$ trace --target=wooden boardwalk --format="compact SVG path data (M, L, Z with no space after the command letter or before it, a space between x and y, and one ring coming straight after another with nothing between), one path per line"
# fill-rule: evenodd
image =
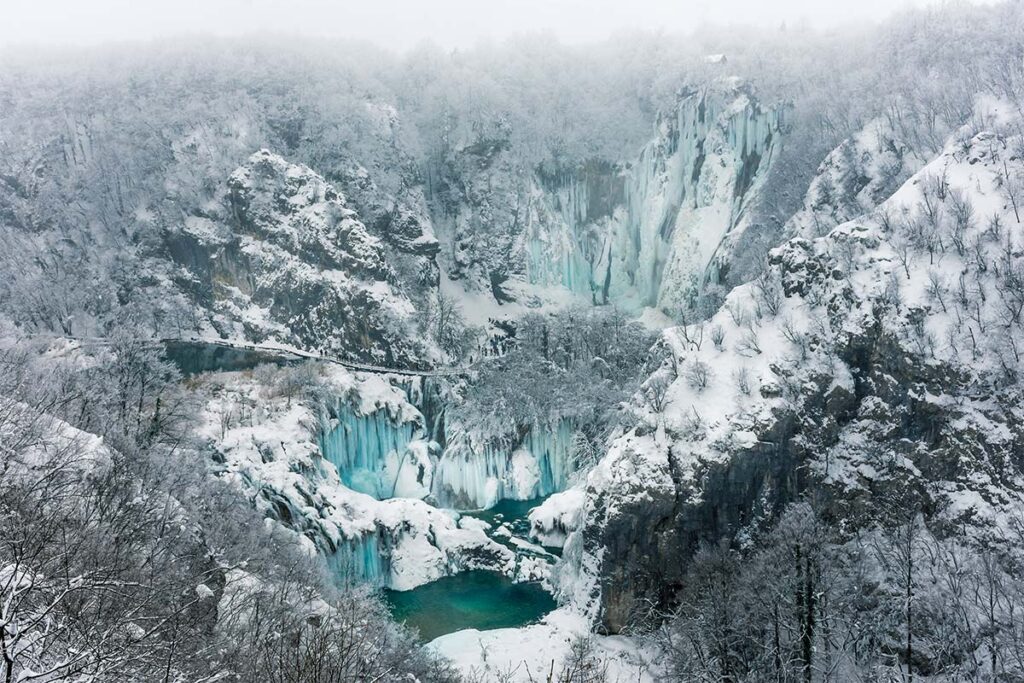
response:
M194 345L198 347L216 347L242 351L248 351L286 358L313 360L335 364L357 372L422 377L434 377L455 376L465 374L471 369L472 365L443 367L428 369L400 368L375 365L293 348L242 343L219 339L189 338L163 338L150 340L154 346L166 346L172 344ZM61 339L80 343L84 346L105 346L111 343L110 339L99 337L74 337L55 335L37 335L37 337L52 339Z

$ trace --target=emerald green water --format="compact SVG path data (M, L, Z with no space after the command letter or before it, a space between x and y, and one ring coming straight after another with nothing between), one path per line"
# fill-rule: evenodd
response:
M523 626L537 621L557 607L553 597L537 583L513 583L511 579L500 573L479 570L464 572L437 580L409 591L383 591L394 618L418 630L422 640L428 641L445 634L469 628L482 630ZM528 513L544 500L539 499L527 501L503 500L490 509L463 513L491 524L492 529L504 524L518 537L526 538L529 528ZM504 537L491 537L515 551L515 546Z
M495 526L505 522L515 533L520 531L525 534L529 530L528 513L543 502L544 498L523 501L513 500L501 500L494 506L485 510L466 512L462 514L485 521Z
M514 583L502 574L485 571L468 571L441 579L408 591L385 591L384 595L395 618L416 629L424 641L463 629L473 628L481 630L522 626L536 621L556 607L554 599L537 583Z

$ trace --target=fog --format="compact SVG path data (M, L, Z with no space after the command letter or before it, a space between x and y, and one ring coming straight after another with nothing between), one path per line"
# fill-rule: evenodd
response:
M899 11L939 2L935 0L864 0L854 3L821 2L817 0L782 0L770 3L759 0L531 0L377 0L372 2L344 0L45 0L36 2L5 0L9 5L0 14L0 45L91 45L110 42L141 41L196 34L235 35L258 33L294 34L369 41L399 51L427 41L451 48L461 48L527 33L548 33L569 44L603 39L619 31L637 30L687 33L705 25L728 25L738 23L776 28L806 26L826 29L843 23L880 21Z

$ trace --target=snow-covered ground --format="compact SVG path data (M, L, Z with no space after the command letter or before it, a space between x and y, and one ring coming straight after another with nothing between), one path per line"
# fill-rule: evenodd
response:
M552 670L557 674L572 651L574 640L588 638L592 648L592 655L599 668L606 669L608 681L651 683L659 679L650 655L632 639L620 636L591 636L590 621L567 606L548 614L540 623L524 627L483 631L469 629L442 636L430 642L428 647L452 661L461 672L468 676L483 676L484 680L523 681L545 680Z

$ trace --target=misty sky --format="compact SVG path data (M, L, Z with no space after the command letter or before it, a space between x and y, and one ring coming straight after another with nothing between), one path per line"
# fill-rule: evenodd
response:
M619 30L640 29L686 32L700 25L742 23L775 27L784 22L792 26L804 23L816 27L828 27L850 21L877 21L900 9L927 4L935 0L293 0L0 0L0 45L24 44L75 45L158 38L187 34L233 35L262 32L359 38L400 50L428 40L446 47L468 47L477 43L525 33L548 32L571 44L601 39Z

